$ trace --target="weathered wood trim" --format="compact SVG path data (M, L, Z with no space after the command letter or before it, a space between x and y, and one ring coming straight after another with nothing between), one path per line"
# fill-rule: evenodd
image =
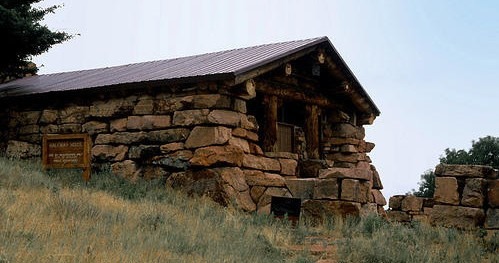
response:
M263 96L263 106L265 110L264 122L263 124L264 128L263 133L262 147L265 152L272 152L274 148L277 141L277 122L278 118L277 114L278 104L278 100L277 96L269 95Z
M319 159L319 119L320 111L317 105L311 105L309 104L305 106L306 112L306 117L304 130L306 139L306 147L307 153L309 158L314 159Z
M254 78L268 72L273 70L289 62L297 59L313 52L317 49L317 46L313 46L292 54L287 55L282 58L269 63L265 65L259 66L244 73L244 69L240 72L236 72L234 80L227 83L231 86L239 84L249 79Z

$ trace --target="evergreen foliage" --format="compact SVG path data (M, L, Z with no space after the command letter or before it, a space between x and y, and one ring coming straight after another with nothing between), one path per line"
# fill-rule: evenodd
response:
M46 15L50 13L54 13L56 9L60 7L56 5L46 8L33 7L33 5L43 0L0 0L0 34L2 37L2 47L0 50L0 83L16 78L22 77L28 74L34 74L37 70L36 66L29 61L31 57L44 53L52 46L70 39L72 36L65 32L52 31L45 25L40 24Z

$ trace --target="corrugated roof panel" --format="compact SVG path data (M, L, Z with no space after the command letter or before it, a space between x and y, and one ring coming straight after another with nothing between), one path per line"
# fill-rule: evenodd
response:
M223 74L231 74L236 75L256 67L313 44L329 40L325 37L311 39L277 43L217 52L180 58L138 63L120 66L60 73L32 76L6 83L0 85L0 97L4 97L42 93L83 89L141 82L176 79Z

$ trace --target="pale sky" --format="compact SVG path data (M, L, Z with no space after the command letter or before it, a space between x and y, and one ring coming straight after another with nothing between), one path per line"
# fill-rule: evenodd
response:
M41 5L65 4L56 13L48 16L45 22L50 28L80 35L65 43L56 46L34 60L41 67L40 74L104 67L184 56L269 43L327 36L381 110L381 114L371 126L366 126L367 140L375 143L376 147L370 155L380 174L384 187L383 193L387 199L394 194L403 194L417 187L421 174L428 169L433 169L445 148L470 148L472 140L489 135L499 137L499 1L418 1L338 0L320 1L316 0L292 1L258 0L194 1L125 0L44 0Z

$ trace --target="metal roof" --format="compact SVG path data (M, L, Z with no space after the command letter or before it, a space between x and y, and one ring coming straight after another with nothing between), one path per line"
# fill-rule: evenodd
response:
M66 91L87 89L120 85L161 81L188 81L194 78L198 80L207 79L218 80L233 79L238 76L261 66L318 44L327 43L334 53L340 60L350 77L356 82L370 102L374 109L378 110L375 105L336 51L327 37L319 37L310 39L276 43L210 53L178 58L130 64L126 65L78 71L31 76L5 83L0 85L0 98Z

